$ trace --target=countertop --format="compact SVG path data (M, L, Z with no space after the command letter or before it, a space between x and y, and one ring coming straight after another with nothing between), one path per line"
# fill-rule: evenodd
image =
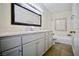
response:
M15 32L10 32L0 33L0 37L4 37L16 35L28 34L37 33L38 33L50 31L52 30L39 30L37 31L27 31Z

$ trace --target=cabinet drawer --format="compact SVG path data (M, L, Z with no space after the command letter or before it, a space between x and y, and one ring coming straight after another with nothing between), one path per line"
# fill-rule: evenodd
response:
M0 45L1 43L1 49L2 51L15 47L19 45L21 45L21 37L19 36L10 36L12 37L8 37L0 38L0 43L1 41Z
M2 52L2 56L21 56L22 54L22 52L20 51L22 51L20 46L18 47L17 47L8 51L4 52Z
M24 44L31 41L41 38L45 37L44 36L44 33L37 33L33 34L25 35L22 36L23 44Z

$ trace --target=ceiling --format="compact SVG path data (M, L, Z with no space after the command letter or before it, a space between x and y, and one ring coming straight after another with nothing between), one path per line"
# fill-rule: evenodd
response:
M67 11L71 11L72 9L72 3L42 3L43 6L49 10L47 11L54 12L58 12Z

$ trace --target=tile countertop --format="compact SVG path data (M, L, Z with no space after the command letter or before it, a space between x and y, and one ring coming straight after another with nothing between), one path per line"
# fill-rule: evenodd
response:
M52 30L40 30L38 31L27 31L15 32L10 32L0 33L0 37L4 37L17 35L27 34L36 33L45 32L50 31Z

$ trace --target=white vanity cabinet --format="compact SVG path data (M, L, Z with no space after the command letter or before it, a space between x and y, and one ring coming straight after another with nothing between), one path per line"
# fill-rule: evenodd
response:
M40 40L33 41L29 43L23 45L23 56L40 56L44 54L44 40L42 39L38 39Z
M22 38L23 44L30 42L34 40L39 40L37 39L41 38L45 36L45 33L31 33L33 34L28 34L22 35Z
M48 49L48 47L49 41L48 43L48 38L46 36L45 41L45 51L49 50Z
M21 50L21 46L20 45L21 45L21 36L18 35L18 36L9 36L9 37L2 37L0 38L0 48L3 56L18 56L18 55L21 55L20 49ZM19 46L20 46L20 47Z
M24 44L23 47L23 56L36 56L36 45L34 40L33 42L27 43L29 44Z
M0 42L1 48L0 47L1 51L6 51L7 50L15 47L21 45L21 37L19 36L12 36L8 37L4 37L0 38Z
M2 52L3 57L4 56L21 56L22 55L22 51L21 46L14 48L4 52Z
M36 45L36 55L40 56L44 54L45 50L45 49L44 45L45 47L44 42L44 38L40 38L42 39L37 40Z
M33 33L35 32L31 33L26 33L18 35L12 35L14 36L10 35L12 36L7 35L9 36L0 37L0 55L5 56L42 56L52 45L52 38L51 31L47 31L43 32L37 32Z
M52 46L53 42L53 37L52 32L47 33L49 34L49 42L48 40L49 44L49 48Z
M47 31L46 33L45 36L46 34L45 39L45 50L46 52L49 48L49 35Z
M36 34L24 35L22 36L23 44L23 55L26 56L32 56L39 55L37 56L42 55L43 55L44 51L44 40L45 36L44 33L34 33Z
M46 32L45 41L45 51L46 51L52 46L53 42L53 38L52 31L48 31L50 32Z

